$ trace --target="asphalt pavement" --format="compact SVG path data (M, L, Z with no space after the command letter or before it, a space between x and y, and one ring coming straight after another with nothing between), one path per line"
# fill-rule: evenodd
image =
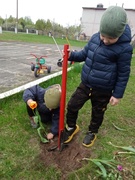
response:
M48 56L46 57L45 58L46 62L44 63L48 66L51 66L51 72L50 74L54 73L58 71L61 71L61 67L57 66L58 59L61 59L61 55L58 49L56 45L44 44L38 44L18 42L0 42L0 93L11 90L12 89L20 86L37 79L34 75L34 73L31 69L31 62L35 63L36 62L36 58L30 54L34 54L38 57L43 56ZM40 75L38 78L49 75L46 70L45 73ZM61 50L63 50L64 46L60 45L59 48Z

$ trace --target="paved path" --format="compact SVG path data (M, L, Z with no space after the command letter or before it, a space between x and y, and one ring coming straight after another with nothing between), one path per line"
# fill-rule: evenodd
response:
M23 43L21 41L20 43L16 42L0 42L0 93L10 90L24 84L32 81L36 79L34 76L33 72L31 70L31 62L35 62L35 58L29 54L31 54L31 53L36 55L39 57L43 55L48 56L44 59L46 59L46 65L50 65L52 69L51 72L52 73L56 72L61 70L61 68L57 66L57 62L61 57L60 53L57 48L56 45L44 44ZM39 78L48 75L46 71L46 74L41 75ZM60 46L58 47L62 50L64 46Z

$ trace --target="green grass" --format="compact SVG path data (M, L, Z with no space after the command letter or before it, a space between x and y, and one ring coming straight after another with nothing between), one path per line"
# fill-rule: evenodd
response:
M19 93L1 100L0 101L0 180L19 180L17 179L25 180L27 179L32 180L61 180L61 174L60 169L58 172L51 164L49 168L44 167L43 162L39 160L39 156L41 152L39 138L36 131L30 127L25 105L22 99L23 92ZM134 129L135 125L135 115L134 111L135 105L135 57L133 57L132 62L131 69L131 73L127 88L124 97L121 101L119 105L113 107L109 105L104 118L104 121L99 131L97 139L93 147L90 148L91 154L90 158L95 159L112 159L113 157L124 167L124 171L121 173L124 180L135 180L135 155L123 154L115 156L116 152L124 151L108 144L109 141L116 145L121 146L135 146L135 133ZM98 176L97 170L100 170L97 166L90 161L88 161L88 164L80 169L74 172L69 172L67 179L72 180L102 180L102 178ZM41 43L53 43L52 38L43 36L20 34L2 33L4 34L0 34L0 41L19 41ZM77 86L80 82L81 65L74 64L75 67L72 71L68 72L67 81L67 102ZM79 140L82 144L82 140L87 130L89 123L91 111L91 107L90 102L87 102L81 110L80 110L78 118L78 125L80 126L82 134ZM61 76L40 84L42 87L46 87L52 84L57 83L61 83ZM83 47L83 42L71 41L70 43L74 46L78 46ZM120 128L127 130L125 131L119 130L114 127L113 123ZM58 38L58 43L65 44L64 40ZM108 180L117 180L114 177Z
M46 44L54 44L53 38L48 36L41 35L31 34L21 33L15 34L14 32L10 33L12 32L2 32L4 33L0 34L0 41L17 41L26 42ZM69 42L71 46L80 47L84 47L86 44L86 42L82 41L73 40L69 40ZM58 45L61 45L68 44L67 40L65 39L59 38L57 38L55 39Z
M2 180L32 179L60 180L61 172L56 170L51 164L47 169L38 158L40 151L40 146L39 137L37 136L37 132L30 127L29 122L26 111L25 104L22 99L22 92L4 99L0 101L0 167L1 171L0 178ZM134 112L135 104L135 61L135 57L132 62L130 79L124 97L119 105L115 107L108 106L108 109L105 115L104 121L99 131L97 140L94 145L94 146L90 148L92 154L90 158L107 159L112 159L116 151L122 151L117 148L112 146L107 143L111 142L116 145L123 146L135 146L135 135L134 131L135 123L135 116ZM99 168L90 161L88 161L88 164L75 172L69 173L67 178L70 180L80 180L93 179L97 180L102 178L98 178L98 173L95 171ZM128 179L133 180L135 177L135 155L130 155L122 154L124 155L115 156L117 161L123 166L125 170L123 173L124 180ZM68 72L67 83L67 102L71 95L79 83L80 81L80 77L81 65L75 64L75 67L72 71ZM78 119L78 123L81 129L82 135L80 138L80 144L89 124L90 110L91 106L88 101L80 111ZM40 84L42 87L46 87L52 84L57 83L61 83L61 75L44 83ZM119 127L124 129L127 131L121 131L114 128L113 123Z

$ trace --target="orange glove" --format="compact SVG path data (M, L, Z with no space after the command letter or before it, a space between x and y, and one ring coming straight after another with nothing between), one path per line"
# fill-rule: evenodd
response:
M36 108L37 106L37 102L35 101L31 101L29 104L29 106L32 110Z

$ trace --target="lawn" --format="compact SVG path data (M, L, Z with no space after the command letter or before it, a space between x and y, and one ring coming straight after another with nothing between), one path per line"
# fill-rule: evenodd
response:
M100 180L104 179L113 180L135 180L135 133L134 129L135 125L135 111L134 113L135 103L135 57L133 57L132 61L130 78L128 84L125 94L119 105L113 107L109 105L104 118L104 121L99 131L97 139L95 143L91 148L87 148L91 153L90 157L85 157L81 160L87 162L81 168L69 171L65 178L69 180ZM41 143L36 130L31 128L29 122L26 110L25 104L22 99L22 92L19 93L4 99L0 100L0 180L19 180L17 179L25 180L27 179L32 180L64 180L62 171L52 164L46 166L41 158ZM82 65L74 64L74 68L68 72L67 79L67 92L66 101L67 103L71 95L80 82L80 74ZM80 126L81 136L78 137L78 143L82 144L82 140L86 133L89 121L91 105L88 101L80 111L78 119L78 125ZM43 88L55 83L61 83L61 76L40 84ZM67 147L66 151L68 151Z
M10 33L12 32L2 32L4 33L0 34L0 41L16 41L27 42L45 44L54 44L54 41L52 37L41 35L31 34L21 33L15 34L14 32ZM71 46L78 47L83 47L86 43L86 41L80 41L67 39L66 41L66 38L62 39L63 38L55 38L57 44L60 45L69 44L69 42Z

